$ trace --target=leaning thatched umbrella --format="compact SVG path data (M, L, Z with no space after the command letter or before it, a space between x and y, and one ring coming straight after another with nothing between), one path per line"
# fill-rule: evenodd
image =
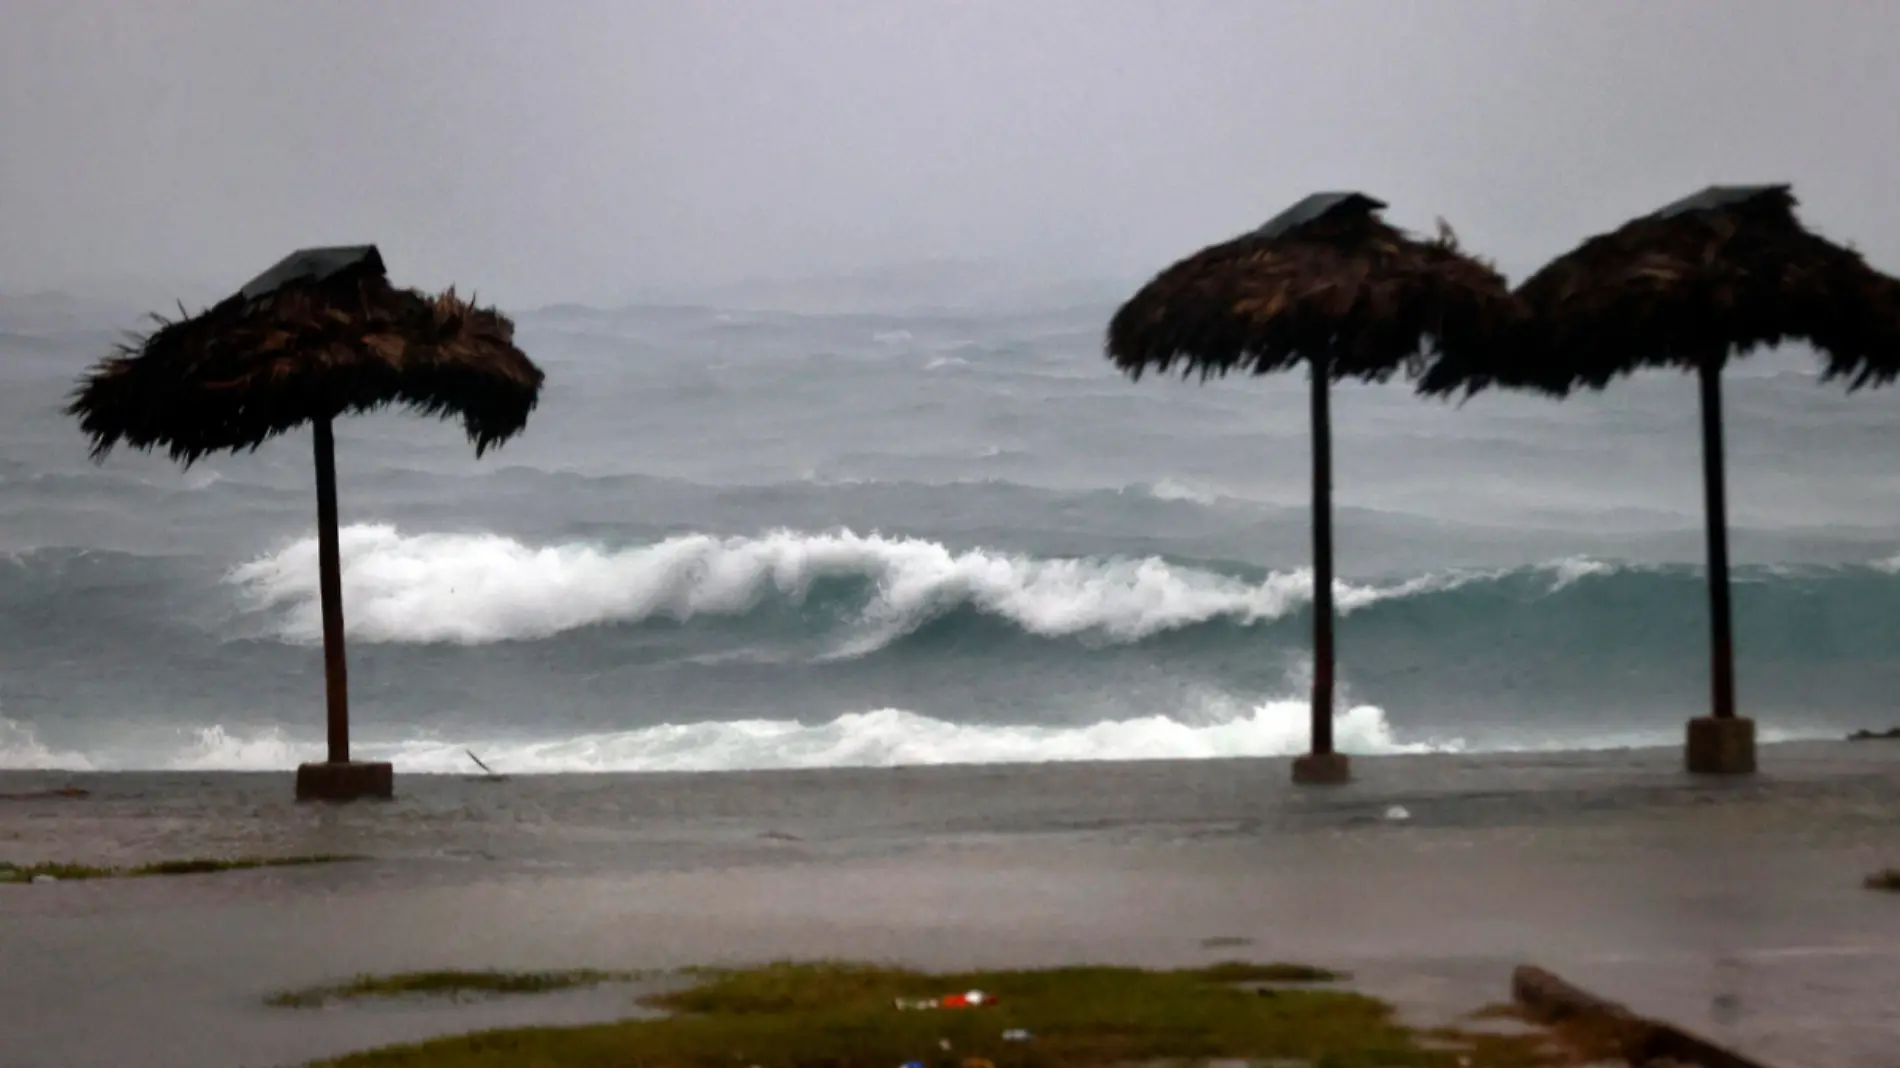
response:
M1332 724L1334 681L1329 382L1352 377L1380 382L1402 368L1417 370L1427 346L1458 353L1487 343L1512 322L1515 306L1499 273L1461 252L1447 229L1434 241L1413 240L1377 217L1384 204L1364 194L1347 192L1309 196L1253 232L1201 251L1165 270L1120 308L1108 329L1107 353L1118 366L1135 378L1151 368L1165 373L1179 365L1184 374L1266 373L1308 363L1311 379L1314 564L1314 667L1311 752L1293 767L1298 782L1341 782L1349 777L1347 758L1333 751Z
M1493 383L1562 395L1579 386L1601 388L1616 376L1651 367L1673 367L1696 372L1700 380L1711 632L1712 715L1689 722L1686 762L1692 772L1745 773L1755 769L1753 723L1735 714L1722 433L1720 375L1725 361L1759 346L1800 339L1814 346L1826 360L1825 377L1847 377L1851 389L1900 375L1900 282L1870 269L1858 254L1807 232L1794 215L1795 199L1786 185L1710 188L1589 240L1543 267L1517 290L1530 316L1516 344L1476 354L1477 358L1440 360L1424 378L1425 392L1473 391Z
M478 454L520 432L536 402L544 374L513 344L510 319L458 297L452 290L436 297L390 286L376 247L304 249L289 256L227 299L200 314L171 321L101 362L83 381L68 410L92 439L94 459L102 459L119 442L140 450L162 449L187 466L210 452L253 450L269 438L309 423L315 434L320 586L328 713L328 764L304 764L297 777L298 797L390 796L393 781L389 764L350 763L332 422L336 416L401 405L426 415L459 416Z

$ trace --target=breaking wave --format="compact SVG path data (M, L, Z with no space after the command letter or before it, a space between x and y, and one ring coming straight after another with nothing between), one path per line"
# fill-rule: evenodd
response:
M1219 643L1305 618L1312 598L1311 570L1188 563L1156 557L1040 557L983 548L954 549L936 541L843 531L812 533L782 530L742 538L691 534L627 548L575 542L536 545L494 534L405 533L386 524L345 527L341 540L347 628L354 642L467 646L544 640L590 628L689 625L743 628L743 641L822 660L855 660L904 643L989 632L993 640L1129 647L1152 641ZM1627 652L1635 631L1652 631L1671 657L1690 651L1705 628L1701 569L1683 565L1638 565L1575 557L1517 569L1440 571L1373 582L1337 581L1334 601L1353 629L1406 630L1413 642L1465 657L1472 641L1556 643L1578 654ZM1838 652L1878 647L1900 610L1900 566L1884 560L1864 567L1741 567L1734 572L1741 622L1762 649L1789 653L1822 643ZM307 537L229 571L259 637L298 645L321 639L315 540ZM1823 631L1802 622L1823 608L1840 625Z
M1311 602L1312 573L1301 568L1251 577L1148 558L1039 558L980 549L956 551L934 541L843 532L819 534L778 531L754 537L679 536L652 545L615 549L587 544L533 545L491 534L405 534L390 525L360 525L341 531L342 578L350 637L369 642L474 644L540 639L583 627L746 615L773 601L797 607L820 604L859 629L847 652L871 652L948 612L966 607L1042 638L1084 636L1113 643L1133 643L1161 633L1221 619L1244 625L1282 618ZM320 638L315 539L307 538L234 569L229 576L257 609L274 614L270 633L286 641L313 642ZM1337 584L1336 603L1345 613L1385 600L1458 587L1484 574L1446 572L1384 585Z

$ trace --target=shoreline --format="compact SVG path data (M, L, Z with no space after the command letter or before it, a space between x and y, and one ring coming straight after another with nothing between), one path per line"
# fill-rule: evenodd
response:
M411 769L394 760L399 778L492 779L524 780L569 777L667 777L799 775L839 773L915 772L936 769L981 770L1022 770L1072 767L1173 766L1282 763L1290 765L1301 753L1262 755L1167 756L1148 758L1053 758L1040 760L934 761L709 768L579 769L512 771L503 768L487 775L471 760L467 770ZM1446 748L1437 743L1395 743L1420 748L1383 752L1343 752L1357 766L1418 759L1493 761L1503 764L1550 759L1628 756L1644 758L1681 752L1681 739L1642 744L1611 744L1579 747L1529 746L1490 749ZM295 775L296 761L279 768L0 766L0 786L7 777L36 775L101 777L191 775L236 776ZM1767 755L1779 751L1801 752L1834 745L1892 742L1900 752L1900 728L1885 730L1862 728L1857 735L1834 733L1778 737L1770 726L1757 741L1757 750ZM408 743L357 742L358 759L383 758L380 749ZM321 760L321 752L313 748L308 759Z

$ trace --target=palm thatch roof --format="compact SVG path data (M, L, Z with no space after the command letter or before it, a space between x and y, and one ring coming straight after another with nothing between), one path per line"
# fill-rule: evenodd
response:
M1530 317L1514 343L1489 350L1498 360L1440 360L1421 384L1427 392L1475 391L1489 384L1535 388L1560 395L1578 386L1601 388L1616 376L1651 367L1694 368L1788 340L1806 341L1822 354L1826 378L1847 377L1850 389L1893 379L1900 371L1900 281L1869 268L1858 253L1808 232L1795 216L1796 201L1788 185L1712 187L1594 238L1544 266L1516 290Z
M513 344L513 323L501 313L458 297L453 289L435 296L389 285L381 256L373 246L300 250L207 311L170 320L157 316L158 329L124 345L85 375L67 408L91 438L94 458L101 458L120 442L137 449L163 448L186 465L214 451L250 449L305 422L396 405L443 418L460 417L479 454L520 432L537 401L544 374Z
M1148 370L1210 376L1236 371L1264 374L1322 355L1332 379L1384 380L1401 367L1421 371L1423 349L1479 345L1503 331L1517 308L1502 277L1490 266L1461 252L1447 227L1432 241L1413 239L1378 218L1384 203L1362 193L1322 193L1305 199L1255 231L1204 249L1161 272L1116 312L1108 330L1107 355L1135 379Z

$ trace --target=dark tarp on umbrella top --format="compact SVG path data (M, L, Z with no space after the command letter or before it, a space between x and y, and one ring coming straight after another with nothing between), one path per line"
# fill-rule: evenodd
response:
M1527 315L1511 342L1442 357L1426 374L1421 389L1431 393L1473 392L1493 384L1563 395L1579 387L1601 389L1617 376L1645 368L1674 367L1695 372L1700 379L1711 613L1712 702L1715 719L1734 718L1720 383L1721 369L1731 357L1786 341L1803 341L1815 348L1824 361L1824 377L1846 379L1849 389L1890 381L1900 374L1900 281L1874 270L1856 252L1812 234L1799 222L1788 184L1712 187L1590 239L1541 268L1516 290Z
M1107 356L1134 379L1150 370L1207 376L1236 372L1263 374L1307 362L1312 380L1315 612L1313 752L1331 753L1333 668L1329 381L1352 377L1380 382L1402 369L1419 373L1432 350L1484 361L1475 351L1513 327L1518 311L1503 279L1492 267L1462 252L1446 227L1435 240L1416 240L1384 222L1377 213L1386 205L1360 192L1335 192L1308 197L1254 231L1202 250L1163 271L1116 311L1107 332Z
M514 345L512 321L449 292L433 296L389 285L381 255L373 245L299 250L209 310L167 322L98 363L82 380L67 410L91 439L94 458L102 460L118 443L140 450L163 449L186 466L213 452L248 450L307 422L313 426L317 467L319 547L331 761L348 761L347 686L344 672L332 422L336 416L400 405L425 415L460 418L479 455L520 432L537 401L544 374Z

